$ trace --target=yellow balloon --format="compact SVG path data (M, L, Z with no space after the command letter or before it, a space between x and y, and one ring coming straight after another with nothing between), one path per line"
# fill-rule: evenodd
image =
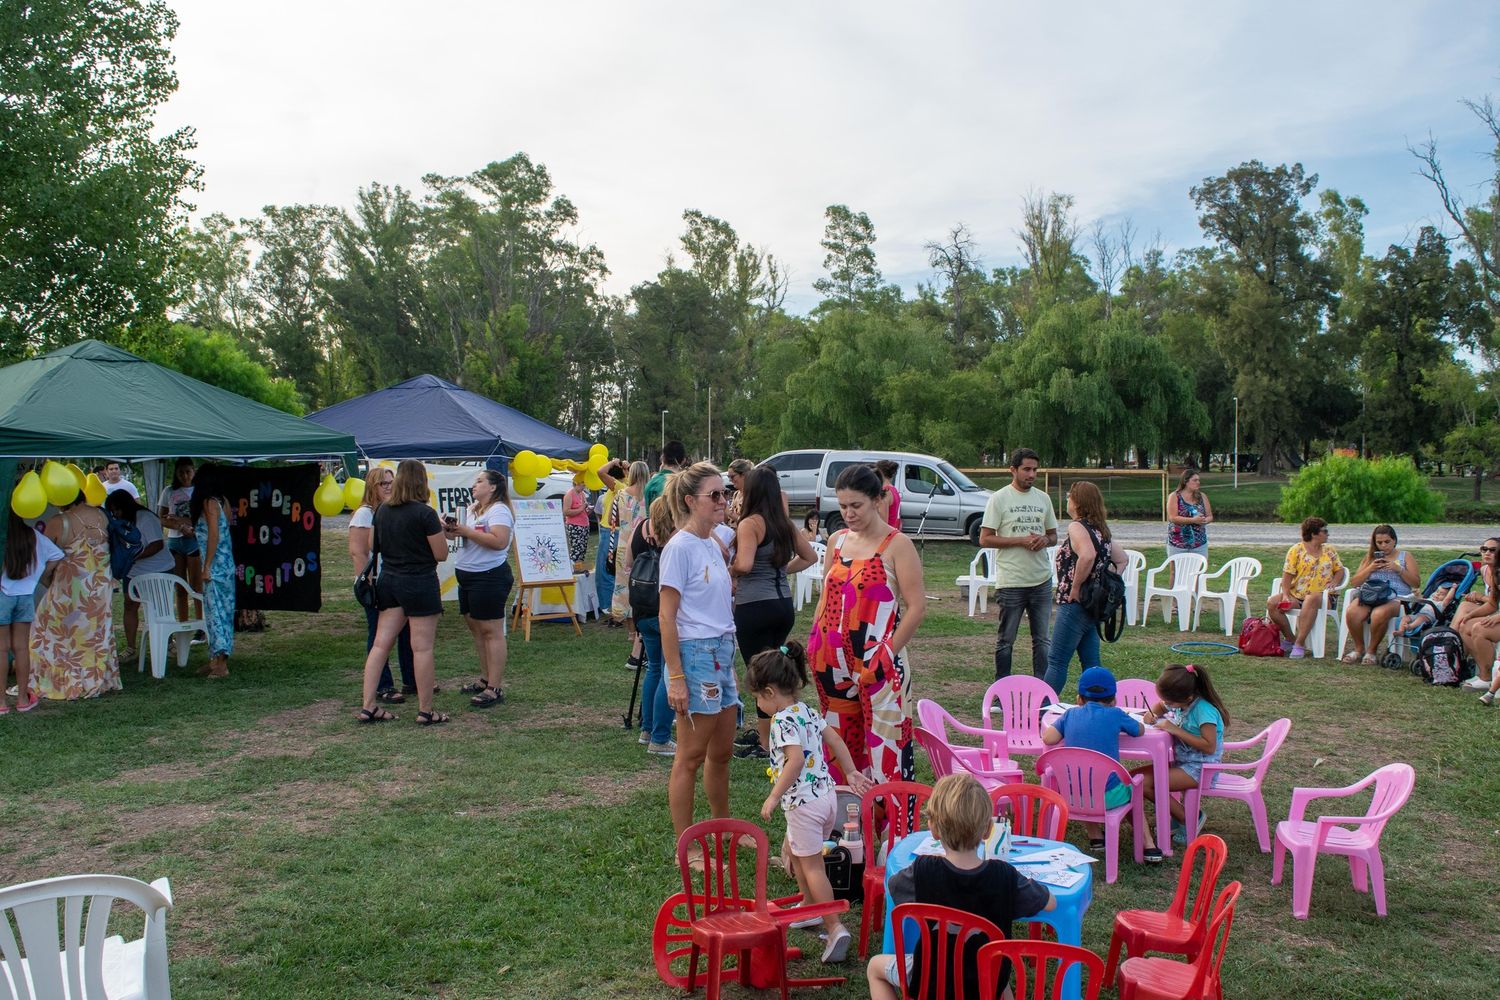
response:
M597 443L591 446L588 454L591 465L601 465L608 461L608 450L606 446L601 443Z
M107 495L107 492L102 482L96 474L91 472L87 475L84 490L86 502L90 505L97 507L102 506Z
M535 493L538 485L535 477L525 476L516 476L513 481L513 487L516 494L520 496L530 496Z
M344 498L342 490L331 473L325 476L314 496L314 506L318 513L325 517L336 515L344 509Z
M540 479L545 477L553 471L553 464L551 459L544 455L538 454L533 460L531 474L535 478Z
M74 463L69 463L66 467L74 477L80 491L86 490L86 475L82 469Z
M604 483L597 474L597 470L591 469L583 475L583 483L591 490L599 490L604 488Z
M41 516L46 510L48 499L40 477L33 469L22 476L12 494L11 505L14 512L23 519L33 519Z
M344 505L351 510L357 509L361 505L365 490L365 484L363 480L352 477L345 482L342 492Z
M537 455L529 449L518 452L513 459L516 475L524 477L534 475L534 461Z
M50 460L44 464L40 478L47 500L60 508L76 499L81 489L67 467L57 462Z

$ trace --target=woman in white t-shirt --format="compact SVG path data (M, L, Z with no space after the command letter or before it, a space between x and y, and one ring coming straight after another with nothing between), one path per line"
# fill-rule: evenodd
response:
M695 785L699 768L713 817L729 816L729 766L741 703L734 669L735 627L728 551L714 533L722 523L726 497L720 472L710 463L702 462L676 474L668 482L665 494L678 529L661 552L659 569L660 593L659 622L667 679L667 700L677 715L678 742L669 783L669 805L677 837L693 822Z
M508 652L504 628L507 603L514 580L507 558L514 521L505 478L497 471L486 469L477 474L472 490L473 500L464 523L451 516L445 519L445 534L450 538L461 538L465 541L455 563L460 611L473 637L483 673L480 679L463 690L475 692L470 704L476 708L487 708L504 703L503 676Z
M394 485L395 473L391 468L377 466L367 473L363 502L351 515L348 539L349 551L356 576L363 571L372 552L374 513L382 503L389 499ZM403 704L407 696L417 693L409 622L399 633L396 647L402 680L402 690L396 690L388 662L384 665L377 687L377 701L388 704ZM379 612L375 607L364 607L367 624L367 653L373 646L376 635Z
M190 513L195 469L192 458L182 457L175 463L172 483L162 489L156 511L164 529L167 547L174 557L174 574L185 581L194 592L202 592L203 587L200 545ZM177 609L179 619L188 620L187 606L188 598L185 592L177 590ZM197 617L203 617L200 602Z
M34 593L44 577L50 578L53 564L64 558L64 551L11 510L0 569L0 715L10 712L4 696L8 656L13 652L17 683L17 711L28 712L36 705L38 697L30 687L30 661L31 625L35 616Z

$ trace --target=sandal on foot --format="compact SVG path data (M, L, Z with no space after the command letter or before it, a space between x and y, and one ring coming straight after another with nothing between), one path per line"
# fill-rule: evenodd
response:
M398 720L398 716L380 707L372 709L361 709L356 717L358 723L365 724Z
M505 703L505 698L503 691L497 688L487 688L471 699L471 707L480 708L488 708Z
M404 695L392 689L387 689L377 693L377 700L386 704L402 704L406 700Z
M477 694L487 690L489 686L487 680L483 678L480 678L464 685L459 689L462 693Z
M1152 864L1160 864L1164 862L1164 856L1162 852L1159 848L1151 847L1153 848L1145 848L1143 852L1143 859L1145 863Z
M1366 654L1361 658L1360 663L1363 665L1375 665L1377 661L1376 657L1372 654Z
M1360 661L1361 653L1354 651L1350 651L1340 658L1340 661L1345 664L1354 664Z
M416 716L416 723L420 726L432 726L446 723L450 721L450 716L444 713L419 711Z

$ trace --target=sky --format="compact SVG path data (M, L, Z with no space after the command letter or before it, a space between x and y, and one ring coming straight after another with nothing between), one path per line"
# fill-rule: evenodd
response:
M884 277L909 290L932 277L923 246L964 222L988 268L1016 263L1021 200L1029 191L1071 193L1081 222L1129 220L1145 238L1157 232L1169 251L1203 243L1188 188L1246 160L1303 163L1326 186L1368 202L1367 242L1376 255L1441 219L1439 203L1405 147L1433 135L1458 193L1472 195L1492 172L1485 133L1459 100L1500 94L1500 3L1260 2L1031 5L997 2L585 2L262 0L255 4L170 0L182 23L173 46L180 89L158 115L159 128L194 127L206 186L194 199L199 211L246 217L273 203L353 204L358 188L376 181L420 191L423 174L464 175L521 151L548 168L556 189L579 208L578 240L599 245L611 270L605 290L618 295L655 276L677 247L686 208L717 215L791 268L788 308L801 312L816 304L825 206L840 202L871 216Z

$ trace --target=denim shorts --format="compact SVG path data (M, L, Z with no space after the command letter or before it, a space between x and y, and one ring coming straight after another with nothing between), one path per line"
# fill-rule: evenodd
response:
M1173 766L1185 772L1197 783L1201 783L1201 776L1205 762L1196 760L1175 760Z
M6 625L33 622L35 613L34 595L11 596L0 594L0 625Z
M179 536L167 540L167 547L171 552L185 556L191 556L198 555L200 551L200 543L196 536Z
M740 709L740 701L734 665L735 643L734 632L715 638L681 640L679 644L681 661L689 696L689 714L715 715L726 709Z

